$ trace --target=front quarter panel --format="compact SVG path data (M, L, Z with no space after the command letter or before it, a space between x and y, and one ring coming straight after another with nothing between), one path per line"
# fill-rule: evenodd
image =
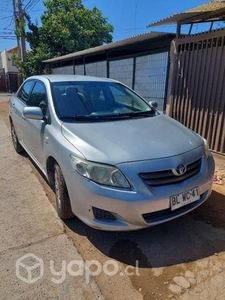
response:
M14 95L10 98L9 107L9 114L12 121L14 125L15 129L19 141L23 146L24 144L24 128L25 124L23 114L23 110L25 106L25 105L21 100L20 101L16 95Z

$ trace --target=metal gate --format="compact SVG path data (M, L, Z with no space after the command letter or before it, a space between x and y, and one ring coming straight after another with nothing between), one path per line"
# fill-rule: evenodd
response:
M0 92L5 92L6 90L6 84L5 73L0 71Z
M172 43L171 58L172 74L171 83L169 89L169 109L168 113L173 117L191 129L200 134L208 140L210 148L215 151L225 153L225 75L225 30L219 30L211 32L192 36L187 36L177 39Z

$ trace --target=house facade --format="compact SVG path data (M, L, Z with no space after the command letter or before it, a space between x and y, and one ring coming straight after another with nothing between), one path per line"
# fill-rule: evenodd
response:
M13 64L12 57L13 54L17 54L18 52L18 47L14 47L14 48L7 50L4 51L0 53L0 91L11 92L15 92L18 88L18 71L17 67Z

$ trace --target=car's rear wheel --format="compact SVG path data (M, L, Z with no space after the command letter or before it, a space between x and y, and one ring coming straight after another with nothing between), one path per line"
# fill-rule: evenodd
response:
M54 185L56 197L56 204L58 216L62 219L68 219L74 217L74 215L72 212L69 196L65 181L63 176L62 171L58 164L56 163L54 167Z
M17 134L16 133L15 128L12 122L11 123L11 135L13 144L15 151L19 154L24 152L24 150L19 141L18 140Z

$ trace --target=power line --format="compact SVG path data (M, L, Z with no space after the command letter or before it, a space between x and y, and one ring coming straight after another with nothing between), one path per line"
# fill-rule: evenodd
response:
M16 37L12 37L8 36L10 37L5 36L1 36L0 34L0 38L2 39L9 40L14 40L12 41L16 40Z
M33 0L29 0L27 4L24 6L24 10L26 9L30 9L29 8L32 4ZM23 0L23 2L24 2L24 1Z
M12 40L16 40L15 28L16 26L15 20L16 20L14 13L13 6L13 0L1 0L0 8L1 12L0 19L0 40L2 40L1 44L4 45L3 41ZM41 0L14 0L16 4L21 3L22 16L26 11L31 17L31 19L40 17L38 16L42 11L43 13L43 9L41 5ZM18 9L17 12L18 14Z
M30 0L24 8L24 10L27 10L28 12L32 10L40 1L41 0Z
M12 14L11 16L4 17L0 18L0 20L4 20L9 18L13 18Z

